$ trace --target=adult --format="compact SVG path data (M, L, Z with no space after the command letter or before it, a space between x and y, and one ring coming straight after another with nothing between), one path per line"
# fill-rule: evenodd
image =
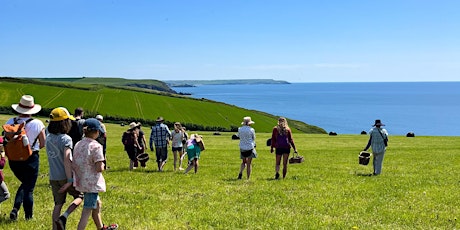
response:
M136 122L131 122L129 125L129 129L123 133L122 138L122 142L130 160L129 166L129 170L132 170L137 168L139 163L137 158L139 145L138 140L138 134L139 126Z
M138 143L139 147L137 149L138 151L137 156L138 156L145 153L145 149L147 145L146 142L145 133L143 132L141 123L137 123ZM142 168L146 168L146 160L139 160L140 164L140 165Z
M85 120L84 118L83 120L84 112L83 108L79 107L75 109L74 113L73 117L74 115L75 120L72 121L72 126L68 134L72 139L72 141L73 145L74 145L83 138L83 124Z
M275 179L279 179L280 174L279 173L280 168L281 158L283 159L283 180L287 173L287 167L291 146L296 154L297 150L292 136L292 132L288 125L287 119L281 116L278 120L278 124L274 127L272 131L271 146L271 154L276 148L275 155L276 153L275 175Z
M240 151L240 158L242 161L240 169L238 176L238 179L242 179L242 175L245 168L246 168L247 178L249 180L252 169L252 159L258 157L255 149L256 145L255 139L256 139L255 129L250 126L256 122L252 121L251 117L244 117L243 119L242 126L238 128L238 136L240 139L239 145Z
M107 134L107 130L105 125L103 122L103 117L102 115L98 115L95 117L100 123L101 127L103 131L99 133L99 135L96 139L103 147L103 155L105 159L103 163L104 163L104 170L108 169L107 164L106 152Z
M10 167L14 174L22 184L18 188L15 197L13 208L10 214L10 220L17 220L21 205L23 205L25 215L25 219L29 219L33 218L33 206L34 204L33 193L38 176L39 168L39 150L44 147L46 142L45 131L45 127L42 121L38 119L32 119L32 115L38 113L41 109L40 105L34 103L34 97L30 95L23 95L18 104L12 104L13 110L18 113L18 117L10 118L5 124L12 124L16 123L18 124L25 123L25 129L28 139L30 140L31 148L33 152L31 156L26 161L15 161L9 160Z
M179 156L179 160L182 156L183 150L183 142L185 135L182 127L180 123L179 122L175 122L174 125L174 130L170 133L172 133L172 150L174 158L174 171L176 171L177 161ZM180 159L179 170L182 170L181 164L182 162Z
M369 136L370 136L367 144L363 151L367 151L368 147L372 147L373 163L373 175L377 175L381 174L382 167L387 144L388 140L388 133L386 129L381 128L381 126L386 126L380 121L382 120L376 119L372 129L369 132Z
M159 117L156 119L156 123L151 129L151 133L149 143L151 152L152 150L153 152L153 147L155 146L156 155L156 159L158 167L158 171L163 171L164 165L166 164L168 156L168 149L169 141L171 138L171 133L168 127L164 124L163 125L164 120L163 117Z

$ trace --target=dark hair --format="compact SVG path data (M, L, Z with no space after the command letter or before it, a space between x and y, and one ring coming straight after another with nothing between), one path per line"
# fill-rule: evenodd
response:
M69 133L70 130L72 125L70 119L64 119L66 120L58 121L50 121L49 125L48 126L48 132L54 134L65 134Z
M79 107L77 108L76 108L74 112L74 116L81 116L82 115L84 111L83 108Z
M93 134L99 131L100 130L94 129L95 130L91 129L88 129L88 127L83 127L83 132L85 137L88 137Z

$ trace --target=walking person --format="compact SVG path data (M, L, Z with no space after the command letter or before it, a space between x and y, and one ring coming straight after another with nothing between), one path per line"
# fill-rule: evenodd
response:
M153 147L155 146L157 165L158 163L158 171L163 171L164 165L166 164L168 156L168 148L169 142L171 138L171 133L168 127L164 124L163 125L164 120L163 117L158 117L156 120L156 125L152 126L149 144L150 146L150 150L153 151Z
M242 175L245 168L246 168L247 179L249 180L252 169L252 159L257 157L256 149L256 141L255 143L256 136L254 128L250 126L256 122L252 121L251 117L244 117L243 119L242 126L238 128L238 136L240 139L239 145L240 151L240 158L242 161L240 169L238 176L238 179L242 179Z
M84 112L83 108L79 107L77 107L74 111L74 115L75 120L72 120L72 125L71 129L68 134L72 139L72 141L73 145L74 145L83 138L83 124L85 120L84 118L83 120Z
M197 173L199 165L200 153L201 155L202 148L204 151L204 146L203 141L201 136L197 134L191 134L189 139L188 139L186 143L188 160L188 166L186 169L184 173L186 174L193 168L194 168L194 172Z
M127 153L130 160L129 166L129 170L137 169L138 165L138 158L137 160L139 144L138 141L138 124L132 121L129 125L129 129L123 133L122 138L122 142L124 146L124 148Z
M141 155L146 153L145 150L147 146L146 142L145 133L143 132L141 123L137 123L138 142L138 146L139 146L137 150L138 150L137 157ZM146 160L139 160L141 168L146 168Z
M291 146L296 154L297 150L292 136L292 132L288 125L287 119L281 116L278 120L278 124L274 127L272 131L271 144L271 148L270 152L273 153L275 147L276 160L275 169L275 179L279 179L280 174L279 173L281 161L282 157L283 167L283 180L287 173L287 166L291 148Z
M46 142L45 131L45 127L42 121L38 119L33 119L32 116L40 111L42 107L38 104L35 104L33 95L23 95L18 104L12 104L12 108L18 113L18 116L10 119L5 124L17 124L26 123L25 126L26 135L28 139L33 154L25 161L15 161L9 160L10 168L21 183L17 190L12 211L10 213L10 220L17 220L21 205L23 205L26 220L33 218L33 212L34 200L33 193L38 176L39 168L39 150L44 147Z
M101 124L101 126L104 131L100 133L97 139L95 140L98 141L103 147L103 153L104 157L106 160L104 160L104 170L106 170L108 168L107 165L106 146L107 142L107 130L105 125L103 122L103 117L102 115L98 115L95 117ZM74 144L76 144L75 142Z
M184 132L182 127L180 123L179 122L175 122L174 125L174 130L171 132L172 136L172 150L174 158L174 171L176 171L177 167L177 162L179 157L180 164L179 162L179 171L181 168L181 162L180 158L182 157L183 148L183 144L182 142L184 138Z
M7 186L4 180L4 178L3 169L6 163L6 159L4 150L3 145L3 138L4 137L0 136L0 203L1 203L10 198L10 194Z
M382 120L376 119L372 129L369 132L369 136L370 136L367 144L363 151L367 151L371 146L372 148L373 162L373 175L379 175L381 174L384 157L388 140L388 133L386 129L381 128L381 126L386 126L380 121Z
M53 225L52 230L56 229L61 230L65 229L68 216L80 205L83 199L83 193L77 191L73 185L73 177L71 165L72 159L72 153L73 145L71 137L67 135L71 127L71 120L76 120L73 116L69 114L68 109L61 107L59 107L52 110L50 114L50 121L47 129L48 133L46 140L46 149L49 165L49 179L52 191L54 202L54 208L52 214ZM66 194L72 195L74 199L65 212L60 216L62 208L66 201Z
M95 139L99 136L99 132L103 131L99 121L93 118L90 118L85 121L83 126L84 138L75 145L73 156L72 167L75 176L74 180L74 184L77 190L84 193L84 200L83 209L77 230L84 230L87 225L89 217L91 216L97 229L118 229L118 224L112 224L107 226L102 223L101 213L102 203L100 199L99 192L106 192L106 185L105 180L102 174L104 170L104 164L103 147Z

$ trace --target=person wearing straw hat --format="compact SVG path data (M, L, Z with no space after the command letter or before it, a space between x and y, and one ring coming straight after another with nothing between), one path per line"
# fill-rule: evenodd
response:
M129 125L129 129L123 133L122 139L123 145L124 143L124 148L127 153L130 160L129 169L130 170L137 169L139 162L137 158L138 154L138 149L140 146L138 140L138 136L139 124L135 122L131 122Z
M77 191L73 185L73 178L71 165L72 159L72 151L73 147L72 138L67 134L71 128L72 124L71 120L75 120L75 118L70 114L66 108L62 107L57 107L51 111L49 116L50 120L49 124L47 128L48 134L46 140L46 149L49 165L49 179L54 200L54 207L52 215L53 225L52 230L56 229L61 230L65 229L68 216L83 202L83 193ZM65 212L60 216L63 205L66 203L66 194L72 195L74 199Z
M238 179L242 179L242 173L246 167L247 179L249 179L252 169L252 159L257 157L257 154L255 150L256 144L255 140L256 138L255 130L250 126L255 123L250 117L244 117L243 119L242 126L238 128L238 136L240 139L239 145L240 151L240 158L242 161L238 177Z
M384 157L388 140L388 133L386 129L381 128L381 126L386 126L380 121L382 120L376 119L372 129L369 132L369 136L370 136L367 144L363 151L367 151L370 146L372 148L373 162L373 168L374 170L373 175L379 175L381 174Z
M156 123L151 129L151 133L149 141L150 149L152 152L153 150L153 146L155 146L156 156L158 167L158 171L162 172L165 164L166 164L168 156L168 148L169 142L171 138L171 132L168 127L164 124L163 125L164 120L163 117L159 117L156 119Z
M18 104L12 104L13 110L17 112L19 116L9 119L6 124L16 124L26 123L25 130L28 138L32 144L31 148L33 152L31 156L25 161L13 161L9 160L10 169L11 169L16 177L20 180L21 184L18 188L15 197L13 208L10 214L10 220L17 220L19 211L22 204L24 210L26 219L30 219L33 218L33 208L34 202L33 197L33 193L38 176L39 168L39 150L44 147L46 142L45 127L42 121L38 119L32 119L32 115L36 114L41 110L41 106L39 104L35 104L33 95L23 95Z
M4 168L6 162L5 151L4 153L3 142L3 138L4 137L0 136L0 203L1 203L10 198L10 194L7 186L4 180L3 168Z

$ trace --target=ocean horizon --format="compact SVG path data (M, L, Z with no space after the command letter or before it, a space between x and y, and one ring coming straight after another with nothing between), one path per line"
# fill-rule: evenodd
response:
M460 136L460 120L455 116L460 110L460 82L350 82L342 83L307 83L273 84L221 85L199 85L195 87L178 87L172 88L178 92L191 93L193 98L204 98L229 104L248 109L262 111L277 116L281 116L300 121L323 128L328 132L335 132L339 134L359 134L363 131L369 131L373 124L375 119L381 119L390 135L405 135L411 131L417 136Z

